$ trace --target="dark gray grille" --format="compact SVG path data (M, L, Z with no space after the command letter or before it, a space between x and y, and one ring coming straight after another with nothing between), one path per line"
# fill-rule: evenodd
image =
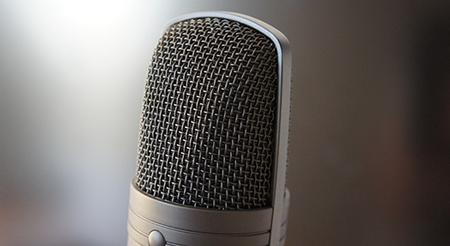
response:
M275 131L277 102L278 68L276 47L270 39L258 31L240 23L218 18L200 18L176 23L169 28L160 40L153 55L146 82L140 129L137 168L137 187L149 196L174 203L192 206L222 209L249 209L269 206L272 169L274 157Z

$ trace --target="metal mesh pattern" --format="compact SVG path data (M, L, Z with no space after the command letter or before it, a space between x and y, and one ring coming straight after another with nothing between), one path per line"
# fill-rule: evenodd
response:
M276 47L270 39L258 31L240 23L219 18L199 18L176 23L169 28L160 40L153 55L145 88L139 139L136 185L142 191L152 197L173 203L191 206L221 209L248 209L264 207L270 203L271 172L274 156L275 132L277 101L278 68Z

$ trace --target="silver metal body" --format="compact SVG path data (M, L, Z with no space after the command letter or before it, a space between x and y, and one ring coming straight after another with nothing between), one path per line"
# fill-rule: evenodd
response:
M221 246L254 246L261 246L265 245L276 246L284 245L286 232L289 203L289 192L285 187L288 146L290 103L291 73L291 54L289 41L282 33L273 27L261 21L251 17L239 14L223 12L205 12L186 15L169 22L164 30L173 24L184 20L202 17L217 17L240 22L257 30L264 34L272 40L276 46L278 55L278 72L279 84L277 100L278 104L276 133L276 146L272 185L272 203L270 208L228 211L190 207L183 206L154 199L140 192L132 182L131 188L128 230L128 246L141 245L149 245L148 235L156 229L163 235L166 245Z

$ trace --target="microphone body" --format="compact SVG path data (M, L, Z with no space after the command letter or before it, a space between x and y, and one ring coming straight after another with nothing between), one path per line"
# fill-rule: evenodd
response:
M288 149L291 77L291 54L289 42L283 34L271 26L257 19L240 14L224 12L206 12L186 15L172 21L167 25L152 58L145 88L139 138L137 172L131 184L128 229L128 246L146 245L155 246L172 245L215 246L261 245L284 246L289 205L289 191L285 187Z

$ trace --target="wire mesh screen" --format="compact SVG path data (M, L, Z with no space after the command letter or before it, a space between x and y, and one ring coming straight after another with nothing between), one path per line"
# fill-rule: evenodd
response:
M275 136L277 101L278 67L276 47L268 37L253 28L240 23L220 18L199 18L176 23L169 27L160 40L153 55L148 74L145 88L139 139L136 181L136 186L149 196L173 203L190 206L221 209L248 209L264 207L270 204L271 181L275 147Z

